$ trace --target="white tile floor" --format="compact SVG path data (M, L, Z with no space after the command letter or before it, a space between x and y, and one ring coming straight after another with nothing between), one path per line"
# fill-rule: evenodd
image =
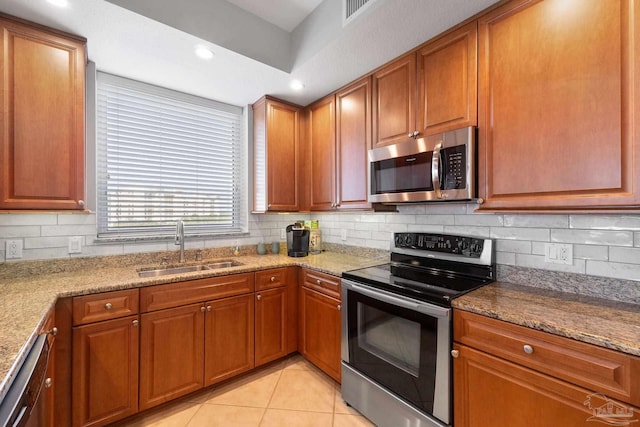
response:
M329 377L299 355L296 355L226 383L211 388L148 412L116 425L126 427L291 427L372 427L371 423L354 410L346 406L341 398L339 385Z

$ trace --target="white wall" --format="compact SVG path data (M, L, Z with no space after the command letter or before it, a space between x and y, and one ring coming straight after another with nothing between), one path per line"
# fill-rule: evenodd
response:
M298 219L319 219L324 242L383 249L388 249L392 233L404 231L428 231L493 237L497 242L497 260L500 264L635 280L640 280L640 214L600 215L474 214L475 204L402 205L397 213L335 213L270 215L251 215L249 221L249 234L241 238L187 240L186 248L220 247L233 246L238 239L241 245L254 245L261 241L268 242L280 240L281 230ZM0 213L0 261L5 259L5 240L20 239L24 242L24 259L47 259L68 257L68 236L81 236L84 251L77 256L111 255L176 249L172 241L125 243L96 243L95 214L42 213L22 214ZM544 242L573 243L574 265L548 264L544 262ZM341 240L342 229L346 230L347 240Z

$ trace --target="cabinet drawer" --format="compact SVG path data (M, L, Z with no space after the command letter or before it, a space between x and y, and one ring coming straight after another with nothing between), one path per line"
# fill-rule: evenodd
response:
M139 295L138 289L125 290L95 294L73 298L73 326L124 317L138 313Z
M145 312L180 306L182 305L249 293L254 291L254 273L245 273L175 283L164 285L153 286L141 289L140 301L140 305L141 312Z
M640 405L640 358L623 353L501 321L462 311L454 310L454 339L458 342L530 368L607 395L634 405Z
M301 281L302 285L308 288L313 289L324 294L340 300L341 298L341 282L340 278L328 274L306 269L302 269L302 276Z
M256 290L262 290L285 286L287 285L287 267L278 268L255 272L255 286Z

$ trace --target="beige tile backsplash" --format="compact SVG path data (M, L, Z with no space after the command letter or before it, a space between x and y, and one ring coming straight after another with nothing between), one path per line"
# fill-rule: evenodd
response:
M323 242L388 250L392 232L415 231L441 232L491 237L497 240L497 260L499 264L634 280L640 280L640 214L609 214L605 215L583 214L474 214L475 203L401 205L396 213L375 213L369 212L268 215L249 215L249 233L241 238L205 239L188 239L186 247L190 249L210 247L233 246L238 239L241 245L253 245L263 241L267 243L280 239L282 228L298 219L319 219ZM68 236L78 236L82 238L83 253L77 256L94 256L171 250L175 248L172 241L119 243L96 243L96 214L36 213L0 214L0 262L5 260L5 239L22 239L24 243L24 259L48 259L68 257ZM574 255L573 265L548 264L544 262L544 242L573 243ZM348 239L341 240L344 229Z

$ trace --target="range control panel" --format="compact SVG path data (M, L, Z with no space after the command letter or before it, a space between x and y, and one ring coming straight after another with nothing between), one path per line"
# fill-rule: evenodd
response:
M395 233L394 239L395 247L443 253L460 255L471 258L480 258L482 254L485 242L485 239L465 236L425 233Z

